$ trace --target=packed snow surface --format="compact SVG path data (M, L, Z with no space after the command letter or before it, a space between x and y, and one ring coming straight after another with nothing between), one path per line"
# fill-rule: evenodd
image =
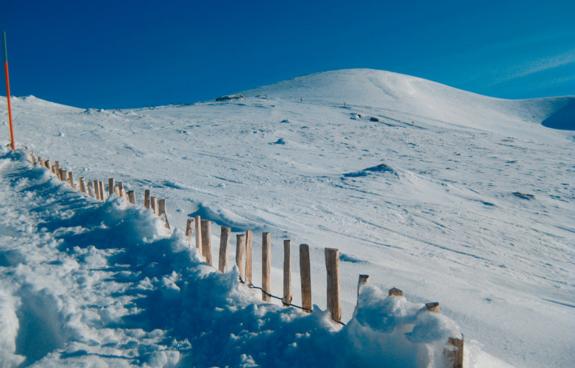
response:
M281 296L281 238L292 238L292 244L311 244L313 301L324 310L326 285L323 247L339 247L344 321L350 320L355 309L357 275L366 272L374 289L402 288L412 302L440 301L444 315L457 322L477 366L496 366L494 355L517 367L571 367L575 358L575 202L574 97L509 101L481 96L409 76L373 70L348 70L316 74L242 93L243 97L189 105L123 110L81 109L55 104L32 97L13 99L18 143L74 171L75 175L103 179L113 176L141 194L145 187L166 200L171 223L183 228L186 216L198 214L238 231L250 228L256 232L254 253L258 259L261 230L273 233L272 292ZM9 332L0 339L0 351L12 352L10 360L73 359L79 362L137 356L131 364L184 361L198 354L191 364L239 365L237 356L211 342L194 337L203 327L182 333L170 313L155 308L160 305L123 288L145 290L182 301L178 310L199 308L182 295L182 282L198 277L200 264L183 271L177 240L158 240L153 252L135 253L133 261L123 259L128 246L97 239L78 244L61 238L83 239L83 232L96 232L86 221L94 220L105 232L107 215L117 220L124 209L114 201L92 209L109 214L80 213L50 194L44 203L33 200L39 193L3 183L1 192L13 202L2 201L7 225L0 225L2 281L0 296L1 327ZM267 307L239 307L245 296L228 299L237 292L231 276L212 274L205 289L195 290L194 303L225 301L224 312L231 325L245 319L227 316L229 309L238 308L280 319L295 313ZM156 239L141 215L125 216L131 230L113 232L114 239ZM35 342L42 348L26 350L19 341L36 325L48 326L47 338ZM84 314L99 313L107 328L73 329L74 321L82 321ZM245 346L231 344L246 366L269 362ZM319 312L307 317L304 328L331 337ZM280 325L252 315L245 318L263 324L256 335L264 341L262 330L275 331ZM75 266L95 275L52 284L49 278L73 278ZM54 253L20 252L17 244L40 245ZM126 325L112 323L129 315L149 317ZM33 216L81 219L68 225ZM32 328L18 326L18 315L32 316L25 320ZM209 353L224 354L221 361L207 361ZM157 259L156 250L166 246L166 259ZM260 263L256 261L254 275L258 285ZM368 326L386 327L368 317ZM109 334L110 352L102 349ZM69 342L82 340L76 351ZM93 331L93 340L85 338L85 331ZM44 231L37 221L51 223ZM374 311L386 309L375 302ZM293 284L300 284L295 271Z

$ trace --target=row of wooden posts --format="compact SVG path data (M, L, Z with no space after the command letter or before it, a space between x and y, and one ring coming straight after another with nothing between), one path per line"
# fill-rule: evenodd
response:
M301 306L292 304L293 297L291 286L291 240L283 239L283 293L281 297L271 294L271 252L272 238L269 232L262 232L262 286L258 287L253 284L253 230L248 230L236 236L235 264L239 272L240 282L252 288L261 289L262 300L269 301L273 298L279 299L286 306L293 306L308 312L312 311L312 294L310 252L308 244L299 244L299 265L301 285ZM134 190L126 191L122 182L115 182L114 178L109 178L106 195L103 181L97 180L87 181L81 176L75 184L73 173L61 167L58 161L45 160L30 153L29 159L32 164L46 168L62 181L66 182L70 187L98 200L103 201L108 197L115 195L126 200L133 205L137 205ZM339 250L332 248L324 248L327 277L327 308L333 321L343 325L340 301L339 272ZM211 250L211 221L196 216L187 219L185 236L190 244L194 238L198 254L204 258L207 264L214 266ZM144 190L143 207L150 210L162 220L167 229L171 229L166 210L166 201L151 195L150 190ZM451 368L463 368L463 339L449 338L446 352ZM219 272L225 272L231 231L229 227L221 226L218 267ZM431 313L440 313L440 304L435 302L425 304L426 310ZM359 275L357 293L367 283L369 275ZM390 297L403 297L403 291L394 287L387 292Z

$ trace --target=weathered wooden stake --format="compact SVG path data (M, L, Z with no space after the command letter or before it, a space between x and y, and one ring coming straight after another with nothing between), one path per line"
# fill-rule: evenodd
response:
M157 200L155 196L151 196L150 199L150 207L154 215L157 215Z
M91 186L93 190L93 196L97 201L99 198L99 193L97 187L97 180L94 180L90 183L92 184Z
M246 247L245 251L246 259L245 264L246 262L245 269L246 281L248 285L253 285L253 234L252 230L247 229L245 235Z
M114 190L115 186L114 182L114 178L109 178L108 181L108 195L111 196L114 194Z
M243 283L245 279L244 270L244 262L243 258L245 251L245 235L243 234L238 234L236 237L237 242L236 243L236 265L238 268L241 283L242 281Z
M64 169L60 168L58 170L58 178L62 181L64 181L66 177L66 171Z
M341 310L339 294L339 252L337 249L329 248L325 248L325 258L327 274L327 306L331 316L334 321L341 321Z
M86 193L86 187L84 179L84 177L79 177L79 189L81 193Z
M170 225L168 219L166 209L165 199L159 199L157 205L158 205L157 210L158 208L158 215L163 221L167 229L170 229Z
M74 180L73 177L73 173L72 171L68 171L67 179L68 183L69 184L71 188L75 188Z
M150 207L150 191L149 189L145 189L144 194L144 208L149 209Z
M290 240L285 239L283 243L284 248L283 269L283 294L282 303L287 306L292 303L293 297L291 291L291 270L290 247Z
M103 182L99 180L98 182L99 188L99 192L100 198L103 202L105 200L104 193L104 186Z
M300 268L301 287L302 301L302 308L306 311L311 312L312 306L311 278L309 245L305 244L300 244L299 250Z
M263 232L262 235L262 299L265 301L269 301L271 292L271 259L272 253L271 244L271 234L268 232Z
M441 311L440 304L437 302L429 302L431 303L426 303L425 306L426 310L433 313L440 313Z
M202 253L206 260L209 265L212 265L211 244L211 221L201 219L201 232L202 238L201 242L202 246Z
M447 359L449 368L463 368L464 343L463 337L462 339L450 337L448 340L448 345L444 351L444 353Z
M118 182L117 185L118 192L117 193L118 197L123 198L124 196L124 189L123 184L122 182Z
M220 241L219 258L219 268L218 268L220 272L225 272L227 259L227 254L228 240L230 232L230 229L222 226L221 229Z
M193 225L193 221L195 221L191 218L188 218L186 222L186 225L185 236L191 246L192 241Z
M364 274L360 274L358 280L357 292L357 296L359 297L360 291L363 286L368 282L369 276L369 275Z
M202 235L201 220L201 216L197 215L194 220L195 230L196 234L195 235L195 239L196 247L200 255L202 255L202 249L203 251L202 242Z
M130 204L135 205L135 194L133 190L129 191L127 193L129 203L132 203Z

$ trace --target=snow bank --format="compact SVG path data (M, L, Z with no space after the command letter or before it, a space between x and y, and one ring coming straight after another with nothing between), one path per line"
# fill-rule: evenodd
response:
M363 286L353 319L343 328L331 322L327 313L316 306L311 314L258 301L239 281L236 270L220 273L202 263L179 231L163 235L159 221L148 212L132 207L117 199L100 204L73 192L38 168L30 168L21 154L5 154L0 157L0 200L7 204L2 210L9 214L0 227L14 236L0 238L0 254L13 251L14 241L23 254L19 262L0 266L0 285L11 285L10 290L0 290L0 359L3 367L16 367L21 363L37 366L84 366L99 365L166 367L185 366L276 367L360 366L365 367L444 367L443 353L448 336L460 337L457 325L444 316L426 311L422 305L410 303L403 297L391 297L375 286ZM27 325L26 334L19 330L19 325Z

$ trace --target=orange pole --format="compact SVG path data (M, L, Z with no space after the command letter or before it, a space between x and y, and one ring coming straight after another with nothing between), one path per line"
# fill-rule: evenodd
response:
M12 150L16 150L14 132L12 118L11 102L10 93L9 69L8 62L7 45L6 36L6 32L3 32L4 57L4 66L6 85L6 93L8 114L10 137L10 146Z

